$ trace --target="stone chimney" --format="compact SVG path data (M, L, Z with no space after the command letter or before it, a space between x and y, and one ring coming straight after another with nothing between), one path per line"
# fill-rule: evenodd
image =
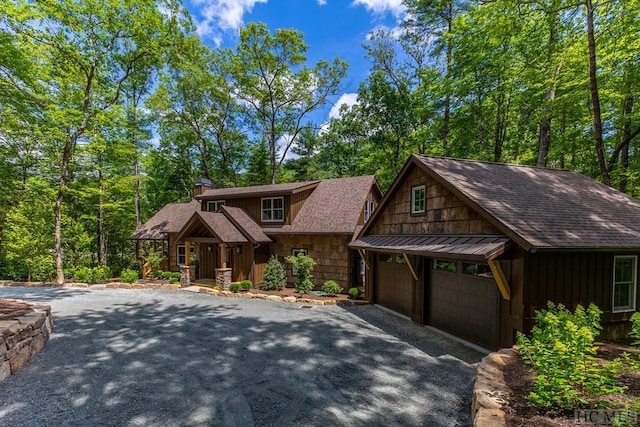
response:
M214 188L214 186L212 182L208 179L204 178L199 178L195 181L193 195L194 198L201 195L208 189Z

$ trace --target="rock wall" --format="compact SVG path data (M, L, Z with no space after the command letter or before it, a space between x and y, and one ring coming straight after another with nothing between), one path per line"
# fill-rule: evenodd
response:
M45 346L53 329L53 324L50 306L27 303L22 301L2 298L0 302L0 382L19 370Z
M473 391L471 412L474 427L506 427L506 419L504 409L507 405L510 391L504 379L503 370L509 359L517 355L517 347L514 347L501 350L490 354L482 359L477 368L476 379Z

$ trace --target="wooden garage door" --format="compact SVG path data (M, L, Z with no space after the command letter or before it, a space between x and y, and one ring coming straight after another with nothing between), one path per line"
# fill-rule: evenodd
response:
M412 315L413 299L413 280L409 268L403 261L401 256L378 254L377 261L375 292L375 303L376 303L410 317Z
M428 306L430 307L430 325L491 349L496 348L498 343L499 294L495 281L491 278L481 277L462 273L462 262L457 262L456 272L443 271L431 268L430 286Z

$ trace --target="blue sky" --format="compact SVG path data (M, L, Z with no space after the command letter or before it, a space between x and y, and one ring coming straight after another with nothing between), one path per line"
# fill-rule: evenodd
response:
M344 90L342 94L331 100L333 105L329 105L314 114L311 118L319 124L328 120L337 110L338 103L351 103L355 101L355 93L360 82L366 78L370 67L369 62L364 58L365 52L362 46L371 30L379 28L394 29L402 17L404 9L400 0L185 0L185 5L193 16L198 33L205 44L212 46L235 47L238 41L238 31L244 25L250 22L265 22L271 32L278 28L294 28L303 32L306 44L310 47L307 54L310 67L321 59L332 60L336 55L350 64L348 77L343 81Z

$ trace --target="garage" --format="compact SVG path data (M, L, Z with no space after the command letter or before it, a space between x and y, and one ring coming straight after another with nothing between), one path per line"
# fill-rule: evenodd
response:
M376 272L377 271L374 295L374 302L411 318L413 305L413 279L403 257L397 255L385 254L379 253L377 256Z
M497 347L499 336L499 323L500 295L494 280L488 272L489 268L484 264L465 263L460 261L451 261L435 260L431 263L431 271L426 303L429 308L429 324L433 326L475 343L490 348Z

